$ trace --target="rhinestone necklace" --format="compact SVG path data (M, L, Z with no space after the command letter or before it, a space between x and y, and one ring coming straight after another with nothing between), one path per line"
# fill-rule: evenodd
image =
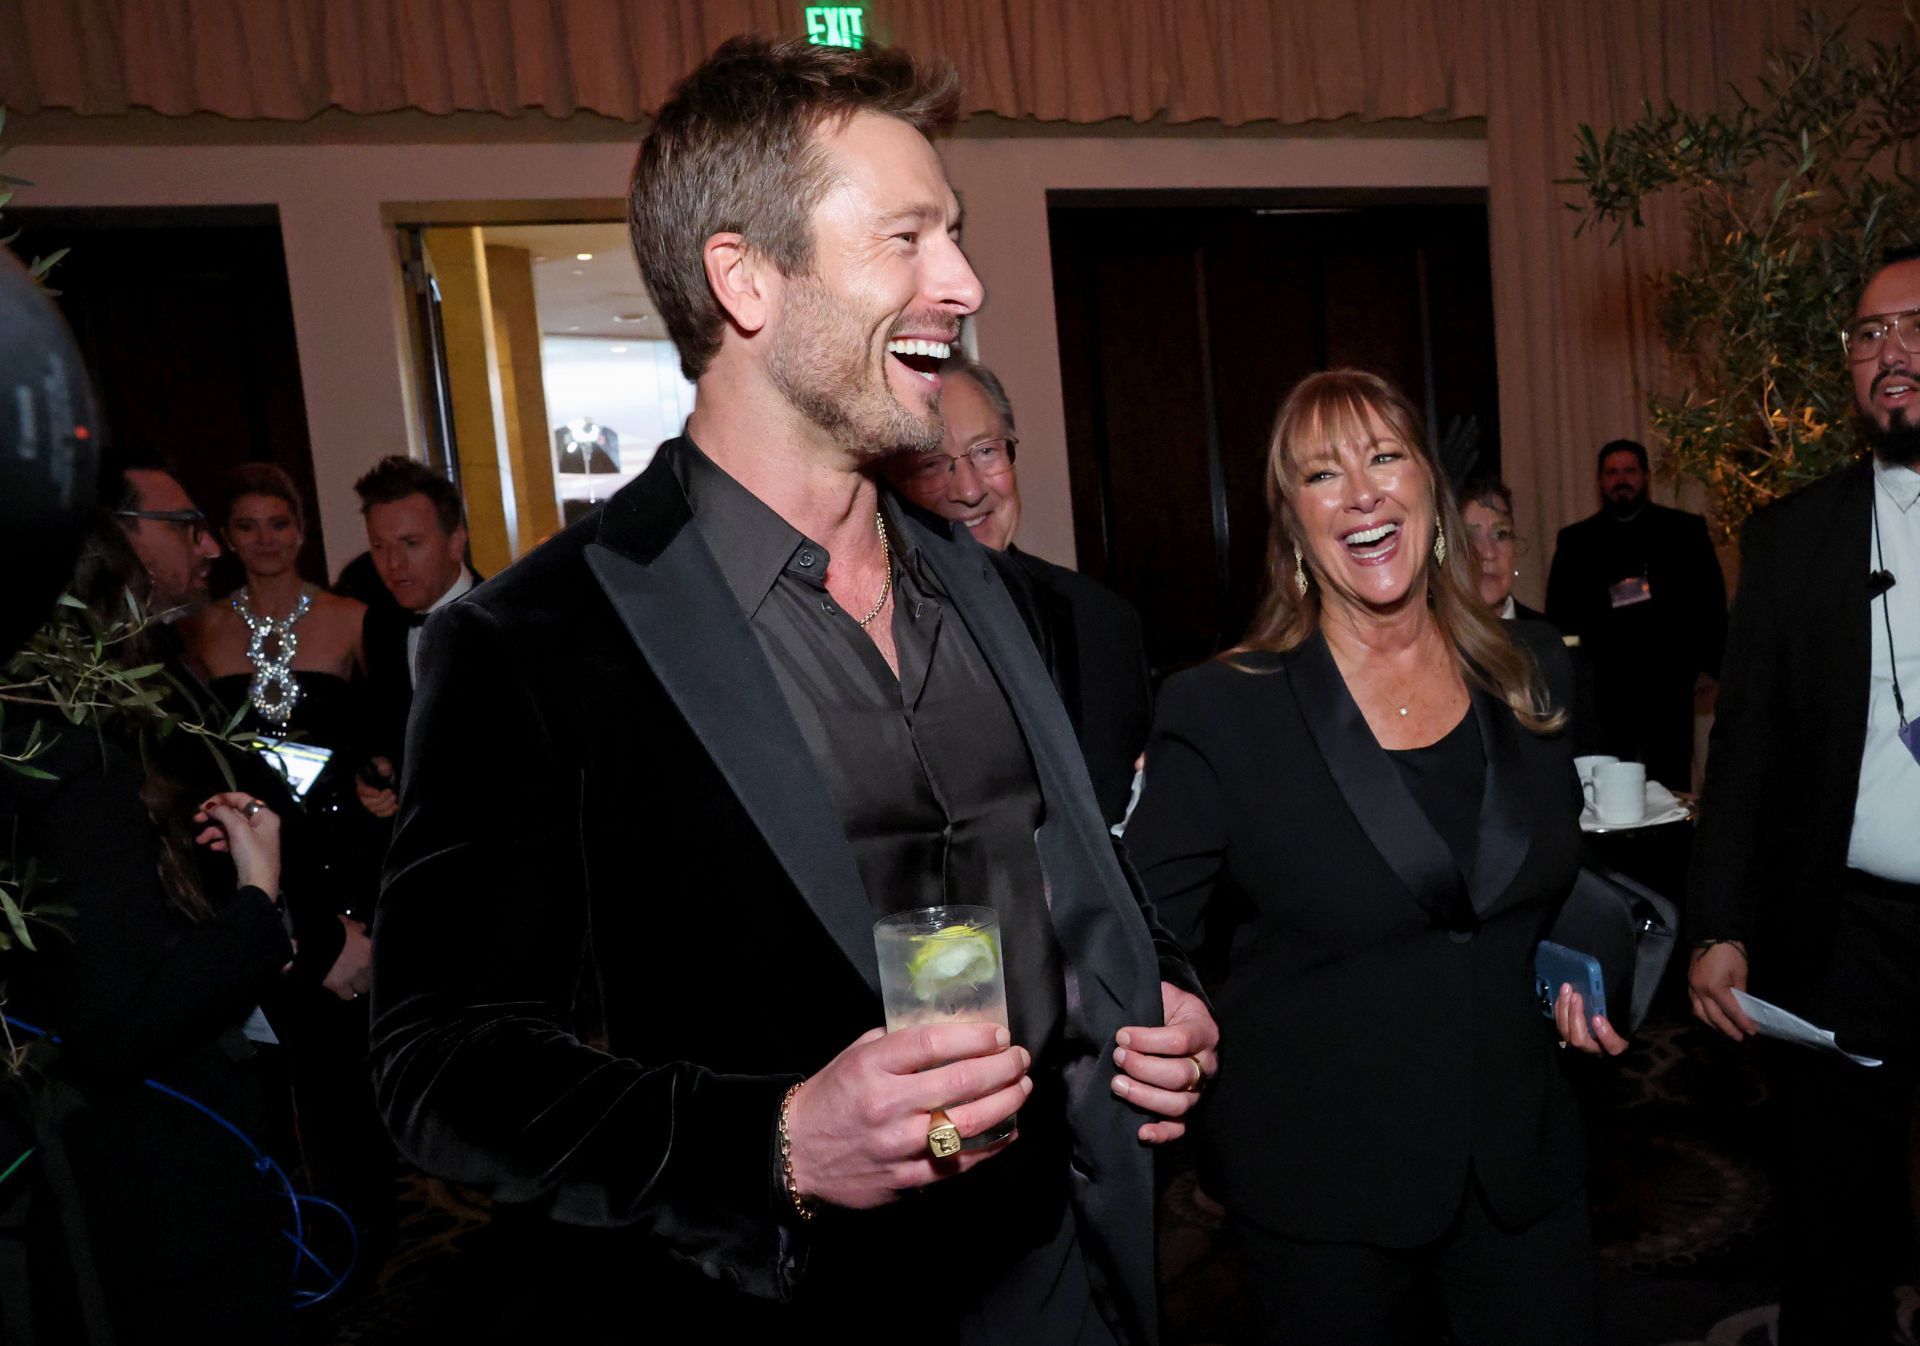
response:
M864 630L879 614L889 598L891 590L891 566L889 540L883 517L879 510L876 510L876 524L883 552L883 565L885 573L882 591L874 606L864 617L857 619L857 625Z
M299 640L293 628L313 606L309 590L303 589L292 612L285 618L260 617L254 613L244 585L232 598L231 605L251 634L246 656L255 669L247 695L261 717L278 728L285 728L302 693L291 669Z

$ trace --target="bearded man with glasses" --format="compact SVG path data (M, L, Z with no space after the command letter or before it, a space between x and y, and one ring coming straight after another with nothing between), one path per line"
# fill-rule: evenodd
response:
M1001 571L1010 585L1025 591L1015 594L1073 723L1103 815L1110 826L1123 822L1131 797L1136 765L1151 724L1151 683L1139 615L1126 599L1085 576L1013 546L1021 509L1016 460L1018 444L1012 407L998 376L978 363L957 355L941 367L944 431L940 448L900 455L888 465L895 487L923 508L963 527L978 541L1016 563Z
M1688 983L1696 1016L1738 1042L1756 1029L1734 992L1748 988L1834 1032L1842 1049L1885 1062L1869 1069L1836 1054L1786 1048L1774 1064L1787 1131L1785 1275L1778 1339L1782 1346L1836 1346L1889 1340L1890 1286L1911 1269L1912 1231L1906 1202L1911 1122L1920 1094L1920 788L1920 579L1920 331L1920 247L1891 252L1868 281L1841 338L1871 459L1855 463L1755 514L1747 526L1694 852L1689 911L1695 945Z
M209 569L221 550L207 520L172 474L157 467L132 467L123 472L123 493L113 513L153 581L148 601L153 612L170 618L191 611L206 603Z

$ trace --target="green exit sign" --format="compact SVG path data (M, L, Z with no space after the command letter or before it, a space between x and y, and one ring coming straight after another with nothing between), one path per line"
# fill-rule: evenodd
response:
M854 48L862 47L866 35L864 7L860 5L814 5L806 7L804 11L809 42L815 45Z

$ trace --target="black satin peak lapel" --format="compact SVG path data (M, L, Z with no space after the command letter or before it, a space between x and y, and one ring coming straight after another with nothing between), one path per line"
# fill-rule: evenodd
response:
M1317 634L1293 652L1283 665L1302 710L1302 716L1342 797L1369 840L1406 887L1413 899L1441 925L1456 927L1462 914L1463 881L1454 856L1419 806L1389 756L1379 744L1352 697L1324 639Z
M1476 716L1486 761L1475 864L1467 886L1474 913L1484 918L1509 888L1532 844L1527 805L1521 794L1525 768L1521 754L1523 730L1509 709L1486 691L1472 689L1472 713Z
M627 630L819 921L877 997L879 989L871 904L824 782L756 638L692 521L676 478L668 471L628 501L627 517L607 519L599 541L586 547L586 560Z

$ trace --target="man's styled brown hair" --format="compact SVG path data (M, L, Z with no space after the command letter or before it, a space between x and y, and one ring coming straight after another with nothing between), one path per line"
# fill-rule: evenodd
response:
M959 117L959 84L951 65L921 66L902 50L883 46L848 49L736 36L721 45L707 61L678 85L641 145L629 188L629 225L639 267L677 349L686 378L697 381L719 348L726 315L708 285L702 247L715 233L734 232L787 275L804 274L812 263L811 213L832 183L819 142L819 131L864 111L898 118L931 139L949 130Z
M464 509L458 488L449 480L416 461L401 455L388 455L356 481L354 488L361 501L363 517L374 505L394 503L414 494L424 495L435 509L437 520L443 532L450 534L464 525Z

